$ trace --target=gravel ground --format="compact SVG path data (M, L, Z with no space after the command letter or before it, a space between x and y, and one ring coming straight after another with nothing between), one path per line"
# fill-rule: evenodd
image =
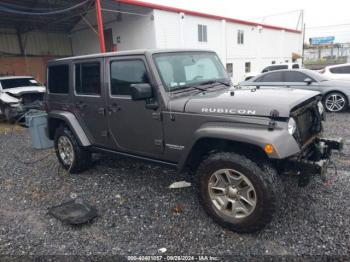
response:
M60 169L54 155L50 155L41 161L31 164L27 164L51 153L51 150L39 151L31 148L27 130L18 128L11 134L8 127L0 126L0 255L88 255L115 254L130 255L159 254L158 248L167 248L164 254L181 255L197 254L216 255L308 255L349 256L350 240L350 174L349 169L350 113L327 115L326 134L332 137L344 137L347 141L344 152L333 156L338 168L338 175L330 187L326 187L319 179L315 179L305 188L299 188L295 177L285 178L288 201L281 209L272 223L259 233L246 235L241 235L225 230L214 223L202 210L192 187L180 189L168 189L172 182L187 179L185 174L180 175L169 169L113 156L100 156L91 170L78 175L68 175ZM47 214L47 209L70 199L75 195L97 206L99 217L91 224L79 227L72 227L64 224Z

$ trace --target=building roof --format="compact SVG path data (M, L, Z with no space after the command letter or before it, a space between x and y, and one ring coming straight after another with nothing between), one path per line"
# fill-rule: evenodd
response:
M292 29L278 26L270 25L243 20L227 17L220 16L211 14L203 13L195 11L182 9L174 7L166 6L143 1L133 0L113 0L115 1L124 4L139 6L145 7L158 10L162 10L172 12L189 14L190 15L203 17L212 19L221 20L225 20L229 22L246 25L253 26L261 26L268 29L279 30L283 30L288 32L297 33L301 33L301 31L299 30Z

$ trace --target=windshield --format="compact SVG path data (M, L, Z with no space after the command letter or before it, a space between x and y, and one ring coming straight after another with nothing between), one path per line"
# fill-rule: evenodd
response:
M211 52L177 52L175 53L162 53L153 55L155 63L166 90L171 91L183 89L192 86L200 84L202 82L225 80L227 76L224 68L216 54Z
M0 81L1 83L2 89L8 89L20 87L38 86L42 86L42 84L37 81L33 78L13 78L9 79L5 79Z

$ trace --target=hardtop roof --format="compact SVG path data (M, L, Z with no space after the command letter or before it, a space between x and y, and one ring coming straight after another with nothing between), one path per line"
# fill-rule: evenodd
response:
M212 50L202 49L139 49L137 50L120 51L114 52L100 53L85 55L75 56L63 58L58 59L49 61L49 64L59 62L70 61L74 60L87 59L91 59L105 57L119 56L138 55L143 55L150 54L150 55L158 53L163 53L184 52L216 52Z

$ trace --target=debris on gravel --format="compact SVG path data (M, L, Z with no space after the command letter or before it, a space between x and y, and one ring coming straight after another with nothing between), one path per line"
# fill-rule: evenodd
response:
M305 255L350 256L350 157L350 113L328 114L324 134L333 137L344 137L346 141L344 152L334 155L333 159L338 169L338 175L330 187L326 187L319 178L312 179L311 183L305 188L298 188L296 177L285 177L287 201L271 223L263 230L257 233L240 235L224 229L213 222L201 208L193 187L188 187L172 190L168 187L175 181L190 181L187 174L178 174L173 170L142 162L109 155L94 155L95 164L92 169L78 175L69 175L60 168L54 154L48 155L50 150L39 151L31 148L28 131L20 128L13 133L3 132L0 136L0 255L124 255L130 255L189 254L253 256L268 255ZM93 223L78 227L69 226L51 217L48 213L48 208L81 197L96 207L100 216Z

